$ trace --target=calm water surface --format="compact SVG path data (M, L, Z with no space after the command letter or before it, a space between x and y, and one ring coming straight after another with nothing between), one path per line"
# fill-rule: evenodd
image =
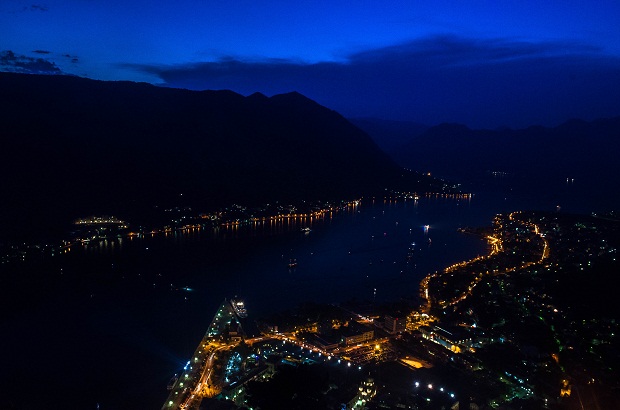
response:
M65 255L36 263L3 269L3 305L0 327L3 338L1 384L7 408L27 408L97 409L160 408L167 395L166 383L190 357L223 299L238 295L244 297L251 318L294 307L302 301L336 302L354 299L384 302L402 298L416 299L420 279L428 273L487 252L486 244L477 237L456 233L458 227L488 225L494 214L519 209L555 209L555 202L562 200L570 212L590 212L588 205L571 191L563 196L518 195L506 190L500 194L478 194L471 200L422 197L419 201L364 201L362 205L323 219L291 222L254 227L231 228L130 240L74 249ZM415 258L407 261L407 249L415 242ZM287 265L291 258L297 259L298 267L291 271ZM313 228L308 235L300 230L305 226Z

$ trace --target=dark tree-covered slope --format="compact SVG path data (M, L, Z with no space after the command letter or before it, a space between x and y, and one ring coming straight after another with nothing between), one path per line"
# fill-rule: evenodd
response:
M144 212L155 205L177 204L181 197L185 203L202 207L218 206L237 201L245 203L280 200L346 198L383 188L389 181L400 177L400 168L378 148L371 138L340 115L295 92L270 97L258 94L245 97L230 91L193 91L157 87L142 83L97 81L69 76L40 76L0 73L0 115L2 142L0 153L0 172L3 195L0 207L1 222L7 231L16 226L37 230L48 229L78 216L99 213L127 214Z

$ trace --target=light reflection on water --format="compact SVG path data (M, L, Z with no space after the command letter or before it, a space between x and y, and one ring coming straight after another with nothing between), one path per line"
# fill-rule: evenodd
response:
M419 281L428 273L488 251L485 243L475 236L456 233L458 227L488 225L495 213L521 209L554 209L558 198L509 195L478 194L470 199L430 198L422 196L416 201L365 200L360 207L337 215L267 222L240 226L199 229L91 244L50 260L29 274L41 279L27 288L16 289L15 306L23 306L2 322L3 334L18 334L19 338L9 339L1 362L12 376L3 387L24 399L26 408L66 400L66 380L72 380L71 408L94 408L99 401L103 408L159 408L166 396L165 384L192 353L221 301L236 295L244 297L250 320L310 300L329 303L355 299L380 302L417 297ZM29 393L30 380L46 380L35 397ZM40 347L42 334L45 338L45 350L55 354L37 355L36 364L30 358ZM408 248L415 242L416 249L412 260L407 259ZM288 264L291 258L297 259L297 268L289 269ZM306 227L312 228L308 234L301 231ZM184 287L193 288L192 292L182 291ZM26 363L29 373L21 371Z

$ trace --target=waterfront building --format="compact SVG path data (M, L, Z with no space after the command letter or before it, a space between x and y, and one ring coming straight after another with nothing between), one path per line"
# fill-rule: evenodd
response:
M420 332L425 339L430 340L445 347L445 348L459 354L464 349L468 349L472 347L472 338L470 334L463 329L456 327L445 327L434 326L431 328L426 326L420 327Z

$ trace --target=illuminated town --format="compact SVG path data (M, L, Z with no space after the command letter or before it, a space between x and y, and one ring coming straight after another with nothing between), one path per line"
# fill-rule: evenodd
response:
M604 405L610 392L620 381L612 366L617 362L612 345L620 329L616 320L590 318L587 306L566 303L565 287L558 275L569 281L582 281L596 273L594 267L616 263L618 230L614 220L536 212L512 212L494 217L493 227L463 229L463 233L476 234L488 242L488 255L455 264L425 277L420 284L420 307L416 309L341 304L303 306L287 314L252 322L242 299L225 300L216 313L203 339L183 370L171 380L169 396L161 410L211 408L215 402L227 402L238 408L278 408L302 401L315 403L317 408L377 409L384 408L595 408L611 408ZM285 387L275 391L267 386L309 376L325 378L325 384L307 381L312 387L296 385L293 399L286 396Z
M618 288L620 233L620 1L317 1L47 1L5 0L0 3L0 194L0 362L1 410L565 410L620 410L620 308Z
M496 215L489 227L459 227L456 233L486 243L485 253L424 275L408 300L375 303L377 289L373 288L373 300L340 301L329 304L306 302L296 308L257 317L252 308L255 300L229 295L219 306L192 356L187 358L168 382L168 395L160 409L271 408L360 409L406 408L413 409L566 409L613 408L613 391L619 386L616 338L620 325L604 305L596 306L597 295L614 291L607 284L609 272L615 272L620 236L616 212L584 216L546 212L515 211ZM311 238L315 228L342 218L354 218L376 206L382 216L391 207L409 206L415 211L422 202L433 207L447 200L452 206L471 205L473 193L440 193L392 192L387 197L292 205L272 204L254 208L234 205L216 212L198 213L189 208L167 208L163 212L170 217L162 227L139 227L113 216L92 216L74 220L68 239L53 247L34 246L35 252L6 253L5 263L69 254L73 250L97 250L131 241L143 247L155 239L190 238L202 232L239 238L261 231ZM401 247L400 261L392 262L411 270L432 245L436 227L426 223L418 226L417 241ZM299 268L298 258L286 259L282 253L281 265L294 275ZM170 283L169 291L190 295L195 289ZM379 273L384 267L383 258L376 263Z

